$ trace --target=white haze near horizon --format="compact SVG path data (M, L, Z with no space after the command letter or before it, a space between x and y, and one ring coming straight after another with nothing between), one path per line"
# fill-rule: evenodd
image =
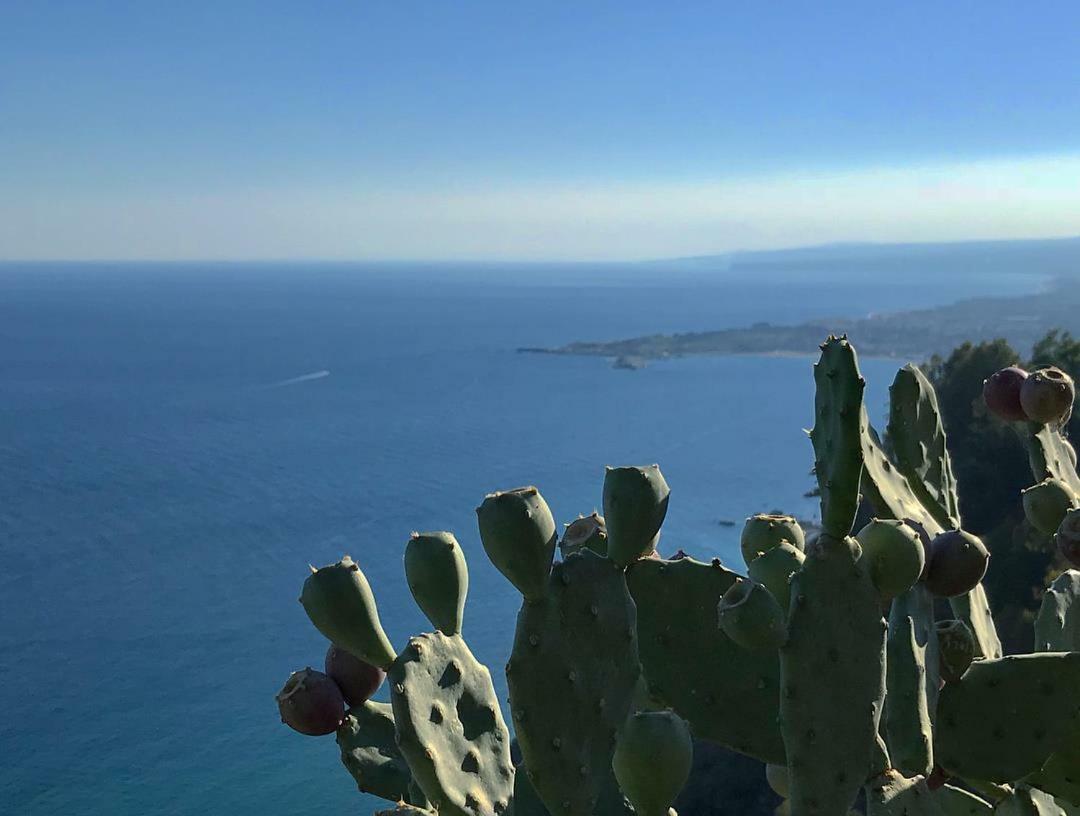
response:
M905 242L1066 237L1080 234L1080 154L795 173L700 182L643 181L514 185L505 183L422 190L377 189L344 179L333 188L276 187L212 190L179 194L101 189L92 196L49 192L0 193L0 254L4 259L243 260L633 260L852 241Z

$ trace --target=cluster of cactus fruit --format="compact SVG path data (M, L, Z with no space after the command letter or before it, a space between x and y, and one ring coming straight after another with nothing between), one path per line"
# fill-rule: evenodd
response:
M602 511L569 523L560 541L551 511L535 486L493 493L477 509L480 539L488 558L523 596L506 677L520 760L511 762L511 740L487 669L474 659L460 633L468 579L462 549L450 533L413 534L403 553L409 587L435 631L414 637L398 655L383 632L370 585L351 558L312 572L300 599L313 624L332 642L325 672L294 673L278 697L282 719L302 734L336 733L344 763L361 789L397 803L390 812L452 816L664 816L691 773L692 738L710 740L764 762L764 773L790 816L846 816L859 806L870 816L951 816L961 814L1080 814L1080 571L1066 570L1048 588L1038 617L1035 654L1004 657L981 583L990 556L980 540L963 529L953 474L933 387L915 366L901 368L891 389L888 453L869 423L855 350L845 338L828 338L814 370L816 386L812 440L821 499L821 532L808 541L794 518L776 515L749 518L740 539L746 575L685 555L662 559L656 549L671 492L658 466L607 468ZM1054 535L1064 557L1080 567L1080 478L1062 428L1072 407L1073 383L1055 371L1031 374L1009 368L986 381L987 408L1023 428L1037 485L1022 497L1034 526ZM385 671L391 704L369 700ZM852 536L857 514L868 507L873 518Z

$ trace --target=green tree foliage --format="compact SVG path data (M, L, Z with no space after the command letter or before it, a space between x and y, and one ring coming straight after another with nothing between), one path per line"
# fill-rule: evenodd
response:
M1080 378L1080 343L1067 332L1052 330L1034 345L1030 362L1024 363L1017 352L1003 339L959 346L946 357L934 356L923 368L936 389L959 489L960 505L965 527L983 537L992 554L989 571L984 582L1008 652L1025 651L1031 648L1031 622L1055 559L1048 541L1027 526L1019 499L1020 491L1032 483L1026 450L1015 428L988 413L982 399L982 381L1002 367L1020 364L1029 369L1052 365L1060 367L1076 379ZM1068 428L1070 437L1080 438L1080 418L1074 417Z

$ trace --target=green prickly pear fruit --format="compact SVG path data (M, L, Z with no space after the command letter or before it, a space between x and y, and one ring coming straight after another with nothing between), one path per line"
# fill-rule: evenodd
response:
M608 556L618 565L623 567L655 550L657 537L667 512L670 490L658 465L640 467L610 467L606 469L603 491L603 506L608 538Z
M718 605L719 626L730 639L743 648L754 651L780 648L786 639L785 615L775 598L763 585L739 577L725 592Z
M529 600L538 600L544 596L558 538L555 521L546 502L536 487L529 486L488 494L477 510L480 537L486 553L496 568Z
M566 525L560 545L560 549L564 558L583 549L589 549L602 556L607 556L608 547L606 526L604 517L595 512L587 516L580 516L574 521Z
M766 765L766 780L771 789L779 796L784 799L788 799L790 794L790 786L787 766L770 763Z
M325 673L332 679L340 690L346 704L350 707L360 706L374 695L385 678L385 673L381 668L371 665L332 643L328 649L324 662Z
M975 642L971 629L961 620L942 620L935 624L939 648L940 675L944 682L950 683L959 681L975 658Z
M335 732L344 719L345 704L341 691L331 678L320 672L306 668L291 674L283 687L276 696L282 722L302 734L313 736L327 735Z
M1048 367L1031 373L1023 382L1020 392L1020 399L1025 415L1032 421L1044 424L1064 424L1070 416L1075 396L1075 388L1072 378L1060 369L1055 367Z
M787 515L757 514L746 520L741 536L740 544L744 560L748 567L756 558L785 541L800 551L805 550L805 539L803 531L795 518Z
M312 567L312 572L303 585L300 601L315 627L329 640L363 660L384 670L395 660L396 655L381 625L375 600L368 581L356 563L346 554L339 563L316 570Z
M450 532L414 533L405 547L404 563L407 582L415 601L435 628L449 636L461 633L463 613L468 587L468 570L461 546Z
M1065 482L1054 478L1047 478L1042 481L1022 491L1022 502L1026 518L1033 528L1046 535L1051 535L1056 532L1067 512L1077 505L1077 496Z
M988 567L989 553L980 538L961 530L951 530L939 534L933 539L930 560L925 581L927 588L935 595L942 597L953 597L966 594L978 586Z
M1014 422L1027 419L1021 400L1021 389L1028 376L1026 371L1016 366L1010 366L996 372L983 382L983 399L989 411L1004 421Z
M773 548L761 554L750 563L748 569L748 577L753 581L765 586L773 596L786 616L790 606L790 578L800 569L805 558L805 553L787 541L783 541Z
M692 764L693 748L689 728L679 716L670 711L647 711L634 714L627 721L618 737L612 761L612 767L619 786L633 807L637 816L667 816L670 805L687 782Z
M1062 556L1075 568L1080 568L1080 509L1073 509L1068 512L1062 521L1055 535L1057 547Z
M889 600L903 594L917 582L925 567L925 551L918 532L903 521L872 519L856 536L869 566L870 575L876 589L884 600Z

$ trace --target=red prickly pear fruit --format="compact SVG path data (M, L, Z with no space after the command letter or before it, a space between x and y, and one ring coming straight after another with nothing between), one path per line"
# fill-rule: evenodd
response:
M1057 547L1062 557L1074 567L1080 569L1080 509L1073 509L1068 512L1062 521L1055 536Z
M1057 367L1048 367L1031 373L1023 382L1020 393L1021 404L1028 419L1038 423L1059 425L1067 422L1070 416L1075 396L1075 387L1071 377Z
M1016 366L1011 366L998 370L983 382L983 397L988 410L1000 419L1007 421L1022 421L1028 418L1021 403L1021 389L1028 376L1026 371Z
M933 539L929 565L925 582L931 593L940 597L953 597L966 594L975 588L985 575L989 559L989 553L980 538L961 530L952 530L941 533Z
M333 680L324 673L307 668L292 674L276 697L282 722L302 734L313 736L327 735L335 732L344 719L345 704L341 691Z
M366 662L335 645L331 644L325 656L325 673L335 682L348 706L359 706L372 697L385 679L385 671Z

